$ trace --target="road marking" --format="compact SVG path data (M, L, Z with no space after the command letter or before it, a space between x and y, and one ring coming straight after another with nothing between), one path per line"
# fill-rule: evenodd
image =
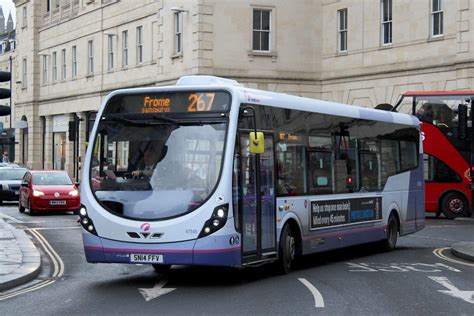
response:
M11 292L8 292L4 294L0 294L0 301L17 296L23 294L31 292L52 284L59 278L63 275L64 271L64 264L60 257L52 247L42 235L33 228L30 232L38 241L41 245L43 249L47 254L50 258L52 262L54 267L54 271L51 277L52 279L43 281L35 284L26 288Z
M54 230L71 229L79 229L82 227L80 226L67 226L63 227L48 227L30 228L26 228L22 230L28 231L35 230L35 231L40 230Z
M166 285L167 281L168 280L164 279L156 284L153 288L138 288L139 291L147 302L152 300L158 297L169 293L177 289L175 288L162 288Z
M315 287L308 281L304 278L299 278L297 279L301 282L309 289L313 296L315 301L315 307L317 308L321 308L325 307L324 301L322 296L320 292L318 291L316 287Z
M4 213L0 213L0 217L5 219L9 219L9 220L14 222L17 223L24 223L24 222L13 217L5 214Z
M452 248L448 247L444 247L446 248L438 248L433 250L433 254L438 257L444 260L455 263L468 266L474 267L474 264L451 258L448 257L443 254L443 250L444 251Z
M469 303L474 304L474 291L464 291L460 290L453 285L446 277L441 277L429 276L429 278L447 288L449 290L439 290L437 291L448 295L454 297L459 298Z
M405 272L437 273L445 271L458 272L463 272L443 263L435 263L431 264L427 263L358 263L346 262L350 269L349 272L398 272L396 273Z

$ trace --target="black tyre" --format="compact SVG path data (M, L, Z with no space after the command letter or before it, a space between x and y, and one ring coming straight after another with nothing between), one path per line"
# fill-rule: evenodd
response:
M399 223L396 217L393 212L392 212L389 217L387 224L386 233L387 238L382 242L382 247L384 251L392 251L396 248L396 244L398 239L399 227Z
M278 272L282 274L287 274L292 270L294 263L296 252L296 239L294 233L291 229L290 225L286 224L283 229L282 234L280 239L279 252L278 268Z
M453 192L448 194L443 198L441 206L442 207L442 211L447 218L452 219L458 217L463 217L468 215L468 210L469 208L467 204L466 200L462 194L455 192Z
M19 211L20 213L24 213L25 209L22 205L20 201L19 204Z
M158 264L154 264L152 265L156 273L158 273L163 274L168 273L171 268L171 265L164 265Z
M28 203L29 215L32 216L36 215L36 211L32 209L31 202L30 200Z

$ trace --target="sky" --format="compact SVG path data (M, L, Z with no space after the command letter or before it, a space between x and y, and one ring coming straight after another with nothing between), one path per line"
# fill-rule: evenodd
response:
M16 24L16 18L15 7L12 0L0 0L0 4L3 10L4 15L5 19L5 23L7 21L10 10L11 11L14 24L15 26Z

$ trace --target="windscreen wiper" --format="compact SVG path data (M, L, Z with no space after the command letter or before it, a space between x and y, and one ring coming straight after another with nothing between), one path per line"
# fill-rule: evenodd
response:
M177 120L160 114L154 114L153 117L154 119L166 122L175 124L179 124L181 122Z
M129 124L141 126L158 125L176 125L175 120L172 122L165 119L160 122L153 121L149 120L138 120L128 119L121 116L109 116L103 118L107 121L117 121L124 122Z

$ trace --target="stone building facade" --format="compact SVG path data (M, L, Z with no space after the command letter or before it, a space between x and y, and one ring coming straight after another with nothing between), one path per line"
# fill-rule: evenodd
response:
M22 82L14 94L16 131L16 160L35 168L67 169L71 175L79 174L78 165L87 143L87 132L103 99L110 91L121 88L174 84L181 75L208 74L236 79L246 86L372 107L380 103L394 103L405 90L419 90L469 89L473 86L472 42L474 34L469 26L474 4L474 0L404 0L393 2L389 0L244 0L234 1L188 0L15 0L17 14L17 48L15 52L16 82ZM69 140L69 121L78 121L79 140L75 142Z

